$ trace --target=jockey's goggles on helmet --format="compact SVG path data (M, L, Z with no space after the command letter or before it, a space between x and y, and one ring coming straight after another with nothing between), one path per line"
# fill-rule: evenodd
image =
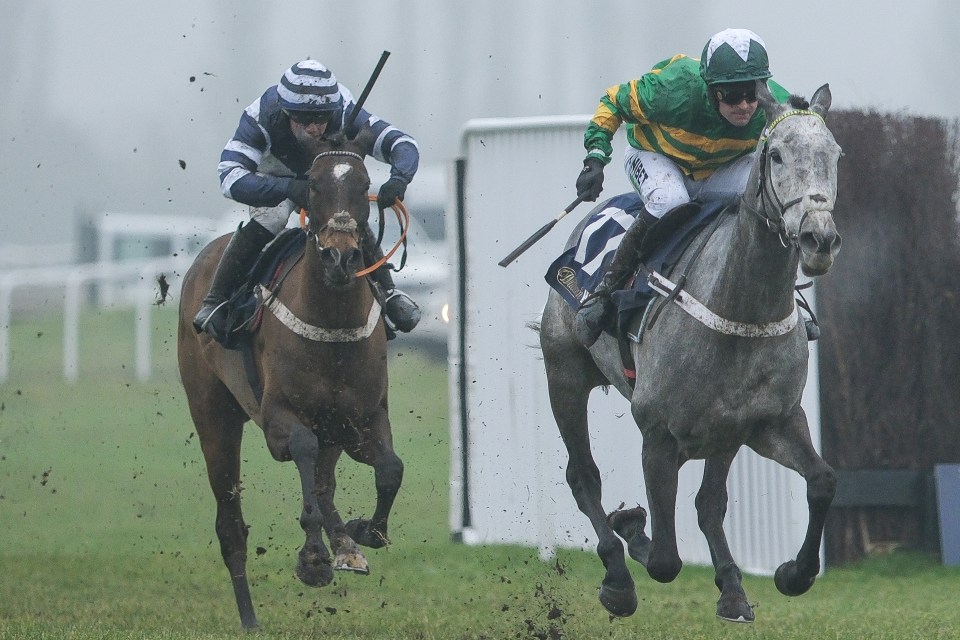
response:
M284 112L290 119L299 124L305 126L312 124L316 124L320 125L328 123L332 120L335 113L334 111L302 111L284 110Z
M714 89L717 100L731 106L739 105L744 99L749 103L757 102L757 97L755 84L751 82L748 87L740 84L726 86L720 85L715 87Z

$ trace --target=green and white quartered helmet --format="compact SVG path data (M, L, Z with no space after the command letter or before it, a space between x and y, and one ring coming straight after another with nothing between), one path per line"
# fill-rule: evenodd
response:
M761 80L771 78L767 52L763 40L755 33L746 29L727 29L712 36L703 49L700 62L700 73L706 83L710 85Z

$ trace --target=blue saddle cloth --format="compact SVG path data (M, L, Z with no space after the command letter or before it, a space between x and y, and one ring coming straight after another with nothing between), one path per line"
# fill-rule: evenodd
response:
M546 281L576 310L601 282L626 231L633 223L642 208L642 203L638 194L632 192L613 197L597 205L590 213L577 243L562 254L550 265L545 276ZM660 238L645 260L648 269L668 274L690 241L720 213L724 206L720 203L708 203L700 206L699 210ZM643 309L656 294L648 285L646 278L636 278L630 287L613 293L612 298L616 306L621 327L638 309ZM658 223L649 233L655 233L663 223Z

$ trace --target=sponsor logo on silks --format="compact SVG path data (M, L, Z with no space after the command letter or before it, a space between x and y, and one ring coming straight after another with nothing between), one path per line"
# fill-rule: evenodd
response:
M564 266L559 269L557 273L557 282L572 294L573 298L580 299L585 292L583 290L578 283L575 270L567 266Z

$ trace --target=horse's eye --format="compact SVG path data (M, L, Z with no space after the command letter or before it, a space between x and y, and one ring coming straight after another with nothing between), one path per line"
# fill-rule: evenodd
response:
M771 160L778 164L782 164L783 160L782 156L779 150L773 149L770 153Z

